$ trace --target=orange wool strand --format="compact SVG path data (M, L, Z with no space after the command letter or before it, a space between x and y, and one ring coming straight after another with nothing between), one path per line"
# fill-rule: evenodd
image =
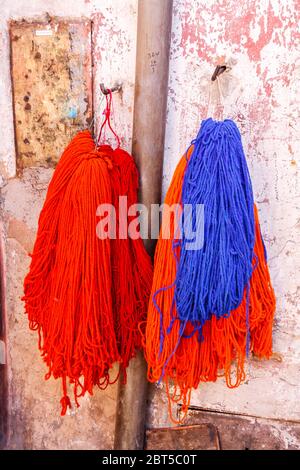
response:
M89 131L78 133L65 150L57 166L49 186L45 202L39 218L38 231L29 272L24 281L24 299L31 329L38 330L40 338L40 348L49 371L46 377L62 378L63 382L62 415L70 404L66 388L66 376L74 385L75 401L87 391L91 394L94 385L105 386L109 381L109 370L119 357L113 324L111 293L110 240L99 240L96 235L96 210L99 204L112 202L109 169L111 155L96 150Z
M139 329L139 324L146 319L148 305L152 282L153 272L151 259L144 247L143 240L139 237L135 239L127 236L122 238L128 231L128 226L134 217L126 215L124 219L124 214L119 212L119 196L126 196L128 208L137 203L138 179L138 171L132 156L125 151L118 148L113 153L113 169L111 173L112 198L116 213L117 227L116 225L117 238L111 241L113 290L113 303L115 330L118 347L122 360L121 367L123 375L123 381L126 382L126 368L130 360L135 354L136 350L141 349L141 335ZM121 237L118 236L121 227Z
M160 316L153 302L152 296L159 288L171 286L176 276L176 263L172 247L172 239L163 239L161 231L155 252L154 275L148 311L145 341L145 355L148 365L148 379L152 382L159 381L163 372L163 379L166 383L171 417L171 403L181 402L184 412L187 412L192 388L197 388L200 382L216 381L218 376L224 375L228 388L237 387L245 378L244 366L246 355L246 292L241 305L226 318L218 319L214 316L203 325L203 341L199 341L197 333L189 337L179 337L179 330L180 324L178 319L174 321L171 331L167 331L171 321L171 308L173 304L172 318L176 317L176 308L174 304L174 286L162 291L157 295L156 300L163 314L163 329L164 337L163 348L160 354ZM275 298L264 253L263 243L261 237L256 205L254 211L256 228L255 233L256 238L254 252L258 259L253 261L254 269L250 284L249 313L251 341L250 350L260 358L269 358L272 353L272 327L275 308ZM193 149L192 146L188 152L180 161L176 169L170 186L165 199L165 204L171 205L175 203L180 203L182 183L188 159ZM187 336L193 332L193 326L187 323L185 334ZM171 234L174 234L174 216L171 220ZM174 385L174 393L171 395L169 386L170 382ZM178 258L181 249L176 248Z

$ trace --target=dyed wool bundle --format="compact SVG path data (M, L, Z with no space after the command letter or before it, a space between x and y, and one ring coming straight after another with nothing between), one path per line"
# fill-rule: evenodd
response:
M109 370L115 361L120 360L114 331L111 292L111 283L110 244L109 240L99 240L96 235L96 211L99 204L112 202L110 179L108 165L111 166L111 153L97 151L90 133L86 131L78 133L65 150L57 166L49 186L45 202L40 215L37 236L32 255L30 269L24 281L24 299L31 329L38 330L39 336L39 347L49 370L46 377L62 378L63 387L62 410L63 415L70 404L70 400L67 394L67 376L74 385L75 401L87 391L91 394L94 385L104 386L109 380Z
M188 240L185 231L183 231L180 260L176 280L175 298L178 313L180 320L190 320L196 328L201 328L206 320L210 319L213 313L217 318L226 315L239 306L252 272L252 265L254 241L254 220L252 187L239 132L233 121L215 122L211 119L204 120L194 144L194 149L187 168L182 190L182 205L191 204L194 219L195 217L197 204L204 204L204 245L202 249L187 249ZM193 219L193 227L197 222Z
M121 359L120 365L124 383L126 383L126 368L130 360L135 354L136 350L142 348L139 326L145 322L152 282L153 272L151 259L146 251L142 240L138 233L133 239L129 233L129 228L133 218L129 213L137 202L138 182L138 171L132 156L120 148L120 141L119 137L112 127L110 118L112 109L112 93L109 89L106 98L106 107L104 111L105 118L102 124L97 143L101 140L102 131L105 137L106 126L117 140L117 147L112 153L112 168L110 172L112 195L112 202L116 212L116 218L115 236L111 239L112 288L114 324L117 344ZM120 201L126 203L126 214L120 207ZM99 149L112 149L105 145L100 145Z
M39 218L38 232L32 255L30 269L24 281L24 301L31 328L39 332L39 347L49 370L45 378L61 378L63 387L62 416L71 405L67 392L67 379L73 384L75 401L78 407L78 398L88 392L92 395L94 385L104 389L111 381L111 367L117 360L124 369L139 346L138 323L145 318L152 279L151 263L141 241L99 239L96 232L97 220L97 209L100 204L117 204L119 195L129 194L132 201L136 202L137 171L132 158L120 149L114 150L108 146L96 147L89 130L77 134L65 150L57 166L49 186L45 202ZM123 309L128 297L123 292L128 288L131 295L130 303ZM123 171L126 163L127 171Z
M118 147L112 154L113 168L111 172L112 199L116 212L116 238L111 241L112 251L112 283L114 320L117 343L122 360L121 367L123 375L123 381L126 382L126 368L130 360L135 354L136 350L141 348L141 334L139 330L140 323L145 321L151 289L153 272L151 259L145 249L141 237L133 238L128 236L128 227L133 218L127 214L126 218L119 211L119 197L126 198L128 209L137 203L138 179L138 171L132 156Z
M148 365L148 379L153 382L162 380L166 382L170 408L170 415L172 419L171 402L180 402L183 406L183 411L187 412L192 388L197 388L200 382L214 381L223 374L229 387L237 387L245 378L244 365L247 349L260 358L269 358L272 354L272 327L275 308L275 300L265 256L265 251L260 231L257 209L254 204L254 248L251 259L252 273L249 283L249 292L247 292L247 275L245 275L245 283L240 304L226 315L215 315L211 311L208 320L195 316L181 317L174 298L177 286L178 270L182 266L181 247L182 240L177 240L174 231L174 217L171 221L171 239L164 239L161 232L155 253L154 274L151 296L148 312L145 342L145 354ZM164 203L170 205L182 202L183 188L188 186L187 180L188 170L196 148L195 141L186 154L180 161L176 169ZM202 157L201 150L198 146L198 165ZM170 382L174 385L174 391L171 395L169 387ZM201 324L202 335L194 334L199 328ZM214 191L221 191L223 186L215 186ZM194 286L186 286L190 294ZM243 173L248 181L248 174L246 169ZM197 181L194 177L195 192L197 189ZM213 202L218 197L212 192ZM208 214L205 210L205 225ZM194 172L197 161L194 160ZM220 171L215 173L220 178ZM245 266L250 270L247 261ZM190 174L192 179L195 173ZM204 309L197 311L203 313ZM234 360L236 365L232 367Z

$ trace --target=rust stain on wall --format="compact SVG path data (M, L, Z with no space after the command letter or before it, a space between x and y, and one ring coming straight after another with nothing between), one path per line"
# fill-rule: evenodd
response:
M92 113L92 81L91 58L91 21L83 20L51 20L47 23L43 22L11 22L10 27L11 53L11 67L14 101L16 148L17 148L17 166L20 171L26 167L41 165L52 168L58 160L62 151L76 132L90 124Z

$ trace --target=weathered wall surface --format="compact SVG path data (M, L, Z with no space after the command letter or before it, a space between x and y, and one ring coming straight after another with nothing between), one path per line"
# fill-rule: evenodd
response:
M41 152L34 164L39 167L25 169L20 177L16 177L16 158L14 138L11 77L10 70L8 21L24 19L39 21L44 25L50 17L79 19L87 18L92 20L92 37L94 89L94 107L98 123L104 105L100 98L99 85L102 81L109 87L116 79L124 83L124 92L114 98L114 113L123 143L130 150L131 138L133 95L135 67L136 1L106 0L89 2L84 0L70 1L36 0L32 2L20 0L7 1L0 0L1 11L0 28L0 123L0 172L2 179L2 234L5 245L7 334L10 415L8 447L14 449L60 449L107 449L112 448L116 399L116 385L104 391L95 391L94 397L81 399L81 406L61 419L60 412L61 384L51 379L47 383L43 379L46 369L38 353L36 333L30 332L21 299L24 277L28 269L30 258L26 255L32 248L39 214L53 170L45 167L49 166ZM73 103L74 95L70 90L66 95L66 110L79 103ZM76 50L80 50L80 41L84 42L83 51L89 38L83 35L77 38ZM36 101L31 94L31 107L36 109L42 98L41 93ZM47 122L50 128L58 116L48 115ZM54 75L48 77L51 85ZM77 79L73 73L72 80Z
M174 0L174 8L164 169L164 193L180 156L196 133L200 122L207 114L209 80L216 62L222 58L233 67L221 80L225 117L233 117L237 122L242 134L269 257L269 264L278 302L273 348L284 357L282 362L249 362L247 382L235 391L227 389L221 378L218 383L204 385L192 395L192 405L202 408L269 418L300 421L298 384L300 364L299 281L299 176L299 90L300 66L297 0L205 0ZM8 20L25 18L46 20L47 14L64 18L89 18L93 20L92 42L93 46L94 106L98 122L102 108L99 82L110 85L119 80L123 82L123 92L114 99L116 127L126 148L130 149L131 144L135 59L137 0L67 0L63 2L56 0L0 0L1 11L0 28L0 171L2 186L3 229L6 269L6 305L8 324L8 358L10 409L10 432L8 446L12 448L108 448L112 447L116 391L115 387L82 400L80 408L62 419L59 415L60 384L53 381L43 382L45 370L37 350L36 336L29 331L21 300L23 278L29 263L27 253L32 247L39 213L52 170L48 168L26 168L22 177L16 178L16 167L9 54ZM169 425L165 396L161 389L155 389L149 416L149 426Z
M77 131L90 125L92 120L91 22L88 18L73 20L56 20L52 19L44 22L24 21L11 22L10 27L11 55L11 76L13 87L17 164L17 168L21 173L22 168L36 166L55 166L60 157L62 148L66 147L72 137Z

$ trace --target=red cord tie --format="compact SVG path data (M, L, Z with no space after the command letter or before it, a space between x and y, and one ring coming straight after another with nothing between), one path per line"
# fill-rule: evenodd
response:
M105 126L108 125L109 130L110 130L116 139L117 141L117 148L121 147L120 146L120 139L118 135L112 127L110 119L112 107L112 93L110 89L108 89L108 93L109 94L105 95L106 99L106 107L103 112L103 114L105 117L103 122L101 126L99 136L96 143L96 147L98 147L100 142L103 130L105 130Z

